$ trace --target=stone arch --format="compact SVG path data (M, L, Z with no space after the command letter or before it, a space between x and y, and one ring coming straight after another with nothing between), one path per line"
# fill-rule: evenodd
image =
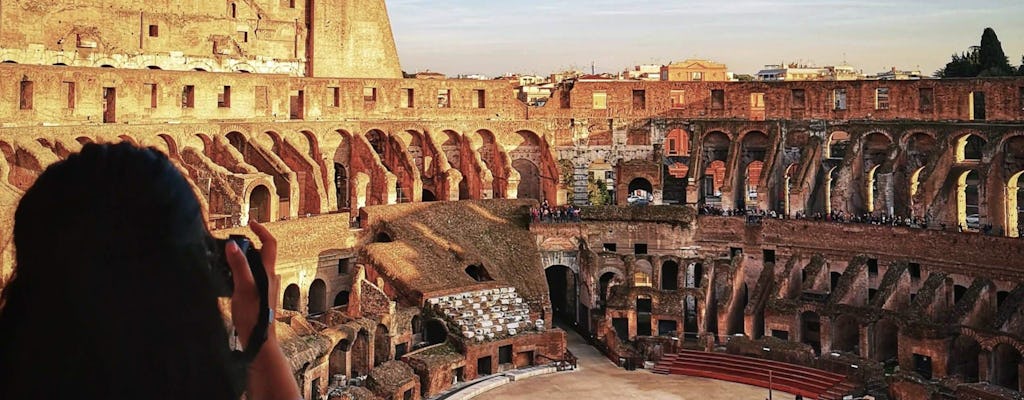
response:
M972 169L961 172L957 180L957 184L955 208L957 226L966 230L977 230L980 226L980 218L981 212L980 208L981 190L983 183L980 178L978 171Z
M284 292L282 301L282 305L283 309L293 311L299 311L300 297L301 296L299 286L293 283L288 285Z
M831 349L834 351L849 352L859 354L860 334L860 324L855 316L847 314L842 314L833 320L831 332L832 338L832 342Z
M678 290L679 286L679 264L673 260L667 260L662 263L660 274L660 286L661 290Z
M990 372L990 383L1015 391L1020 390L1019 381L1019 371L1022 358L1021 353L1012 345L1008 343L999 343L993 349L991 353Z
M173 137L167 134L159 134L158 137L162 139L166 145L167 151L169 156L173 157L177 157L180 155L179 148L177 143Z
M250 192L248 197L249 201L249 213L250 219L262 223L271 222L272 215L271 208L272 201L271 192L267 186L261 184L254 187Z
M388 327L383 324L378 324L374 336L374 366L379 366L385 362L389 361L391 357L391 340Z
M978 134L968 133L956 138L956 162L962 162L981 161L983 155L983 151L987 141Z
M834 131L829 135L829 139L826 143L825 151L826 149L826 158L840 159L845 158L848 151L851 136L848 132L839 130L841 131Z
M518 198L523 199L530 199L543 200L542 186L541 181L540 169L533 161L523 158L513 160L512 164L513 168L519 172L521 179L518 188Z
M351 349L352 344L351 340L347 338L343 338L333 347L329 356L328 365L329 372L332 377L336 375L345 375L349 373L349 352Z
M966 335L960 335L951 343L951 347L948 370L948 375L959 376L969 383L977 382L979 379L979 356L982 350L979 342L970 336Z
M937 145L934 134L930 132L918 131L904 136L902 147L906 150L909 165L913 168L922 167L926 165L928 160L936 149Z
M622 276L620 272L616 270L611 270L609 271L604 271L599 275L598 286L600 303L602 306L606 304L612 288L618 282L622 282Z
M548 286L548 292L552 310L551 319L559 319L568 322L577 322L576 315L576 310L578 301L577 284L577 276L569 266L561 265L552 265L545 268L545 275Z
M309 314L319 314L324 312L327 310L326 283L321 279L316 279L311 284L309 289L307 310Z
M801 330L801 342L810 346L813 348L816 354L820 355L821 351L820 318L819 313L812 311L805 311L800 314Z
M360 191L353 187L352 183L356 173L352 169L355 159L352 153L352 135L346 131L340 129L335 131L340 140L334 150L332 159L333 161L333 172L332 181L338 210L343 211L351 209L354 199L358 205L357 193Z
M865 135L862 139L861 150L866 169L874 166L883 164L886 160L889 154L891 146L893 142L890 136L886 133L879 131L874 131Z
M740 196L741 201L736 204L743 206L740 208L756 209L759 197L758 194L763 174L764 166L764 161L757 160L749 163L744 170L742 183L743 191Z
M654 187L648 179L642 177L638 177L631 180L628 185L628 196L634 196L648 200L652 199Z

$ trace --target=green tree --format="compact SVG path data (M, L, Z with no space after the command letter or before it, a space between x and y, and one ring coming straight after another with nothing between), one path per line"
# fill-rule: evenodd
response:
M1013 75L1013 69L1010 65L1008 59L1003 50L1000 42L995 32L992 28L986 28L982 34L979 56L980 69L979 76L1008 76Z
M1021 63L1021 64L1018 68L1017 74L1020 76L1024 76L1024 56L1022 56Z
M1015 74L1014 68L1010 65L995 31L991 28L986 28L983 33L980 46L972 46L968 51L953 55L950 62L941 70L936 71L936 76L945 78L991 76L1010 76Z
M588 180L588 196L591 205L607 205L611 203L611 199L607 190L606 182L604 180L592 178Z

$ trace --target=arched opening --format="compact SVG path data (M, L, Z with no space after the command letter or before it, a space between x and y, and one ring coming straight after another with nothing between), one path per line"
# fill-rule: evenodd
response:
M689 288L696 288L701 286L701 282L703 277L703 268L701 263L692 263L687 266L686 275L686 281L685 285Z
M437 197L436 196L432 191L425 189L422 190L421 201L424 202L433 202L438 201Z
M1007 215L1006 234L1011 237L1024 237L1024 200L1024 185L1021 185L1021 176L1024 175L1024 171L1020 171L1010 177L1007 187L1007 202L1006 200Z
M839 281L842 275L842 273L836 271L832 271L831 273L830 271L830 291L835 291L837 287Z
M1006 343L1000 343L993 348L992 355L990 379L990 383L1015 391L1020 390L1019 383L1019 366L1021 362L1021 353L1011 345Z
M541 186L540 171L536 164L527 159L515 159L512 164L513 168L520 174L521 178L518 188L518 199L530 199L543 200Z
M661 274L661 290L678 290L679 274L679 265L675 261L669 260L662 263Z
M345 306L349 304L350 293L347 291L340 291L335 297L333 304L334 307Z
M843 131L836 131L831 134L826 150L827 151L826 158L839 159L845 158L850 140L850 134Z
M721 190L725 183L725 177L726 169L725 162L728 158L729 150L731 146L731 141L728 136L721 132L716 131L710 133L705 136L703 141L704 163L706 167L702 177L701 192L701 197L705 203L715 205L720 204L722 195Z
M575 322L576 306L577 300L575 274L569 267L562 265L554 265L544 269L549 290L549 297L552 309L552 320L570 323Z
M888 319L882 319L876 323L874 331L874 339L875 350L873 360L885 363L888 365L894 363L898 355L899 341L899 329L896 323Z
M479 264L475 264L473 265L469 265L465 270L466 274L470 276L474 281L480 282L493 281L493 279L489 273L483 265Z
M646 178L636 178L629 182L628 188L627 199L628 203L632 204L636 203L645 204L653 199L653 185Z
M368 332L364 329L360 329L352 346L350 361L351 365L351 372L354 377L367 376L371 369L370 350L370 338Z
M820 355L821 351L820 330L820 317L816 312L810 311L806 311L801 314L801 334L802 342L810 346L814 349L816 355Z
M438 319L431 319L426 322L424 332L423 330L424 339L429 345L433 345L443 343L447 340L448 331L443 322Z
M744 190L742 196L742 201L741 205L745 208L753 210L757 210L758 200L758 188L760 184L761 175L764 165L763 161L754 161L748 164L745 170L744 185Z
M295 311L299 311L300 295L300 290L297 284L289 284L286 289L283 296L282 307L286 310Z
M249 213L250 219L254 219L260 223L266 223L271 221L271 198L270 191L265 185L258 185L251 192L249 200Z
M385 362L389 361L391 356L391 340L389 334L389 329L384 324L378 324L375 334L374 343L374 366L379 366Z
M959 336L953 341L949 359L949 375L959 376L969 383L978 382L979 374L979 355L981 351L981 346L977 341L968 336Z
M978 171L970 170L962 173L958 181L957 200L956 198L957 210L957 222L959 227L964 230L970 230L975 231L980 228L980 198L979 194L980 182Z
M839 316L833 321L831 333L832 337L832 347L832 351L851 352L859 355L859 324L855 316L844 314Z
M325 312L327 308L326 297L326 285L324 281L320 279L316 279L310 286L309 292L308 305L307 309L309 314L319 314Z
M981 161L984 147L987 142L979 136L972 134L962 136L958 139L957 148L957 161L962 162Z
M344 375L348 373L349 365L349 351L351 348L351 341L346 338L339 341L332 350L329 357L329 371L331 376L340 375Z
M613 272L606 272L600 276L599 281L599 295L600 303L602 307L607 304L608 296L612 293L610 293L613 280L617 275Z
M867 188L866 192L867 196L865 203L867 212L872 213L879 211L877 201L881 196L880 184L877 179L877 173L879 166L877 165L872 167L867 174L867 180L866 184Z

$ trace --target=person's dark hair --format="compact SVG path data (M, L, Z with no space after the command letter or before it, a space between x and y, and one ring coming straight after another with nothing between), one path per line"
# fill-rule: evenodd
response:
M14 240L16 259L15 272L0 301L0 399L59 399L75 398L238 399L241 395L231 363L227 332L208 268L208 236L199 204L188 182L162 152L122 143L115 145L86 144L80 152L47 168L22 198L15 214Z

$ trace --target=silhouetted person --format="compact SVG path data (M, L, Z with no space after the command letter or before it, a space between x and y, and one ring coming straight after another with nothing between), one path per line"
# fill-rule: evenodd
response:
M81 152L48 167L22 197L15 214L14 239L16 262L13 278L4 290L0 312L0 399L239 399L247 387L248 399L299 399L298 389L270 323L267 337L250 367L237 361L229 347L229 335L219 308L211 266L212 240L203 221L200 205L187 181L162 153L125 144L107 145L86 144ZM229 244L225 252L235 279L230 313L244 347L259 314L259 297L249 266L235 244ZM277 243L263 226L252 226L263 244L262 258L268 274L273 277ZM270 290L270 299L276 299L276 289Z

